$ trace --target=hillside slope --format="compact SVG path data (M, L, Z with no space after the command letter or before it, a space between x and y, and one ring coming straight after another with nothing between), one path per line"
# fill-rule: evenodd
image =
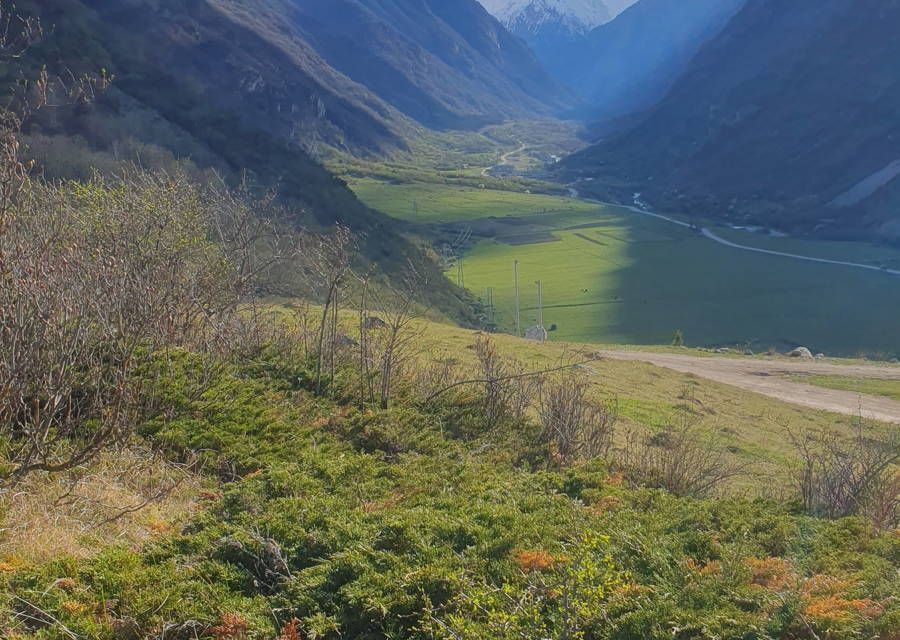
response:
M431 128L464 128L513 117L539 114L548 115L569 105L569 97L545 72L529 49L509 33L474 0L305 0L267 0L263 5L269 14L279 20L278 28L263 26L263 33L286 33L290 38L302 37L336 70L365 87L404 114ZM259 3L245 0L216 0L216 4L245 23L258 22Z
M900 1L830 0L814 3L791 3L778 0L750 0L717 38L704 47L659 107L629 132L607 140L571 159L568 165L573 175L611 178L621 198L640 190L655 205L761 224L845 237L860 235L900 238L900 181L896 180L900 123L895 116L900 102L900 43L894 34L900 19Z
M475 385L427 402L421 396L445 380L428 376L438 363L424 363L419 381L387 410L356 406L352 368L341 374L338 393L315 396L307 363L268 351L214 370L201 397L195 391L202 357L183 352L162 375L148 376L145 386L169 411L141 426L141 437L169 460L196 450L196 474L188 486L204 483L196 511L175 522L155 516L152 536L143 544L91 545L92 556L74 560L47 544L39 559L5 556L0 575L0 634L12 638L134 638L420 640L496 640L579 637L601 640L670 640L674 638L893 638L898 617L896 561L900 539L890 528L882 531L859 518L829 520L803 515L790 503L732 495L685 496L661 490L614 447L607 459L564 461L535 419L514 417L505 406L489 414L490 386ZM708 386L644 366L600 362L604 381L643 380L631 390L658 392L663 384L684 413L711 414ZM678 437L661 430L649 443L653 460L678 459ZM3 528L0 540L18 550L33 533ZM484 337L458 335L455 353L469 361L471 342ZM620 402L622 410L645 415L659 404ZM523 351L521 342L506 339L501 362ZM756 478L774 493L780 476L762 472ZM722 419L716 430L730 435L742 424ZM731 410L738 404L728 395L714 406ZM770 406L753 408L753 416L771 416ZM748 446L737 453L760 456L760 449ZM545 362L559 362L542 344ZM766 450L768 461L784 459ZM784 424L772 427L784 437Z
M267 41L208 2L81 0L45 0L24 3L19 7L41 17L47 37L29 52L30 71L17 65L6 70L6 82L20 74L33 77L37 66L45 63L55 72L94 73L104 68L115 78L110 89L91 106L46 111L28 129L30 150L47 165L42 167L52 178L89 177L91 170L117 171L116 162L137 162L146 168L170 170L173 160L195 166L198 172L215 171L233 183L246 171L254 184L276 190L290 210L296 213L296 224L318 228L343 222L360 235L362 254L387 273L404 268L410 259L427 272L434 285L428 292L436 306L463 318L466 305L429 258L399 234L396 224L359 202L343 181L334 177L313 159L305 149L321 142L364 148L391 148L402 143L403 117L366 90L329 69L322 60L301 45L289 50ZM338 83L330 87L318 81L324 77Z

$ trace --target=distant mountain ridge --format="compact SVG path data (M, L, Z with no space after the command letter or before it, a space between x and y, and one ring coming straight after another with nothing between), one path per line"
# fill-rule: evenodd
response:
M276 34L286 33L290 39L303 41L336 72L361 85L402 114L430 128L466 128L510 118L552 114L571 105L571 95L548 75L528 47L512 36L474 0L210 0L226 12L276 42L285 40ZM262 7L270 18L266 25L257 17Z
M403 147L418 125L433 128L468 128L512 118L547 116L569 107L573 97L547 74L528 47L511 35L474 0L45 0L25 0L23 4L54 15L62 25L90 19L87 40L122 40L133 35L134 45L121 44L132 65L154 61L209 85L208 97L227 106L240 116L311 151L324 144L356 154L384 154Z
M900 0L823 0L813 3L778 0L749 0L726 28L700 51L663 101L637 125L569 159L566 165L574 176L607 177L625 199L638 190L653 204L764 225L841 237L861 235L900 240L900 44L895 28L900 22Z
M596 28L571 47L558 49L554 54L556 62L551 65L560 80L577 91L589 107L589 117L593 119L618 118L650 107L664 96L705 42L718 34L746 0L639 0L613 20Z
M511 31L526 41L553 76L576 94L583 102L581 114L591 120L616 118L649 107L663 96L703 43L720 30L745 0L545 0L480 0Z
M519 36L537 35L544 29L567 30L574 34L588 32L592 29L611 20L615 15L604 0L480 0L487 10L511 31Z
M568 50L581 42L592 29L613 19L617 13L607 4L610 0L479 0L510 32L524 40L554 77L560 78L557 62L560 50ZM635 0L616 0L618 8Z

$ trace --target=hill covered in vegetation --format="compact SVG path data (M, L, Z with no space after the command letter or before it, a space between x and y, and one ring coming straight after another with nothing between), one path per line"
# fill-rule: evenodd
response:
M735 496L704 499L702 487L684 487L674 494L624 464L618 453L590 460L560 449L538 418L516 417L513 405L495 406L490 383L464 386L435 400L428 397L448 385L447 370L433 360L400 386L389 410L358 404L350 369L344 369L325 393L315 393L315 370L306 367L301 354L266 350L220 369L198 389L198 373L209 369L202 355L181 352L164 368L145 372L146 391L169 409L141 426L139 435L175 461L197 452L194 470L206 483L197 514L177 526L157 518L151 540L135 547L115 543L82 559L50 556L39 563L8 554L0 565L0 600L5 611L0 627L9 638L177 638L242 639L349 638L496 639L560 637L659 640L673 638L891 638L897 627L898 537L859 518L828 520L802 514L799 504ZM660 436L654 441L664 457L684 452ZM470 335L482 357L490 351L485 339Z
M697 381L632 363L606 364L588 350L564 345L526 348L522 341L423 323L417 293L427 284L411 269L403 286L378 291L351 267L349 230L297 237L282 232L259 201L174 176L140 172L121 178L52 184L27 178L0 207L0 389L0 511L0 631L7 638L172 638L216 640L323 638L498 639L559 637L627 640L683 638L891 638L898 625L896 429L768 405L735 390L697 391ZM306 274L306 297L275 303L256 297L261 282L286 274ZM697 421L719 413L731 422L711 429ZM638 394L672 389L670 404ZM762 419L774 430L762 439L755 429Z

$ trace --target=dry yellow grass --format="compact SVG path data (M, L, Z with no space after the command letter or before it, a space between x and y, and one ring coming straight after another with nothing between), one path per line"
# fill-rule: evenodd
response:
M496 333L492 338L502 354L520 359L530 371L551 368L565 362L590 361L576 370L591 382L597 400L614 400L620 409L619 435L629 427L656 430L686 415L708 439L711 447L724 450L729 461L750 466L748 472L730 483L733 488L777 496L787 491L790 468L798 462L791 434L811 430L832 430L849 436L854 433L857 418L796 405L722 383L641 362L622 361L602 358L590 362L605 347L599 345L559 342L535 343ZM475 358L472 347L478 332L423 319L415 322L417 362L416 369L425 370L430 362L443 361L458 363L463 370L471 371ZM355 335L359 320L354 312L347 310L341 313L343 330L349 335ZM290 301L271 299L272 310L291 323ZM891 426L868 421L866 428L885 434ZM694 349L658 349L700 356L711 355ZM831 360L833 364L858 363L854 361ZM313 323L318 309L311 307Z
M140 448L131 448L106 453L93 464L69 474L33 474L18 485L0 494L0 571L15 569L18 565L38 563L58 556L89 557L109 545L118 543L136 546L153 537L173 530L194 513L201 484L199 476L171 466Z

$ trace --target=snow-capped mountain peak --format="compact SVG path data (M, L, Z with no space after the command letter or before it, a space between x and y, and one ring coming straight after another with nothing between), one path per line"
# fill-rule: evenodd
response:
M483 6L502 23L515 32L525 32L535 33L550 25L562 27L573 32L586 32L611 20L619 12L610 9L605 0L480 0ZM619 8L627 0L611 0Z

